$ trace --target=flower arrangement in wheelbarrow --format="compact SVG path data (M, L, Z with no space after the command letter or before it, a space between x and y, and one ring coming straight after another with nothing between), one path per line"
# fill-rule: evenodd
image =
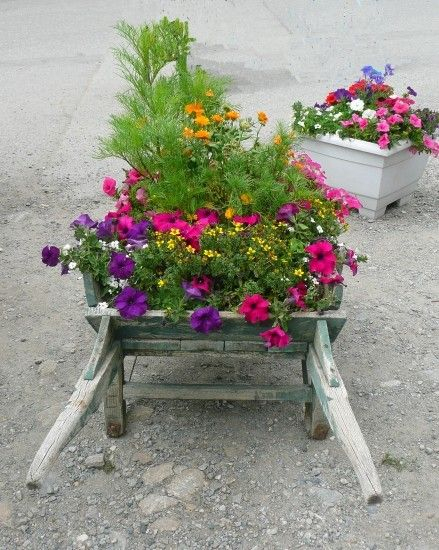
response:
M135 28L123 22L118 27L128 46L115 51L123 73L130 85L129 90L119 96L123 112L111 118L112 135L101 140L100 157L116 156L129 165L122 182L106 176L102 185L104 193L115 202L103 219L95 220L83 213L71 223L77 242L62 248L47 245L42 252L42 261L49 266L60 265L62 275L76 269L91 275L101 287L104 301L100 307L113 306L123 318L132 319L142 315L149 309L164 310L172 321L188 315L192 329L205 334L222 328L221 311L239 311L248 323L255 324L272 319L273 327L260 333L268 347L289 345L291 338L284 329L293 311L329 309L337 300L333 289L343 284L342 267L346 263L355 275L358 262L366 259L338 242L337 238L347 227L346 219L352 209L360 206L356 199L343 190L329 188L319 167L307 155L293 153L291 133L280 123L274 135L262 142L260 135L269 119L264 112L258 112L255 120L244 117L226 98L227 80L210 74L198 67L192 70L187 67L190 39L186 23L164 19L157 24ZM164 76L161 69L175 61L175 71L169 76Z
M404 93L398 95L385 79L394 74L394 69L387 63L383 72L368 66L362 68L363 77L347 87L329 92L322 104L317 103L312 107L305 107L300 101L293 104L293 126L296 131L311 136L334 134L343 139L352 138L375 143L382 149L390 149L402 141L410 140L412 153L422 152L439 156L439 142L433 138L439 124L439 113L426 109L415 108L416 91L409 85Z

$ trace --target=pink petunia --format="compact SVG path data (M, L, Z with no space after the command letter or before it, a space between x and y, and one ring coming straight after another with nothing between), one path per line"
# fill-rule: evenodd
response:
M147 202L147 193L145 189L141 187L136 191L136 198L139 203L143 205L145 205Z
M387 119L388 124L393 125L399 123L403 121L403 118L398 114L394 114L390 116Z
M439 154L439 142L436 141L431 137L427 135L424 135L423 140L424 145L428 148L433 155L434 156L438 156Z
M377 131L382 132L388 132L390 129L389 124L384 120L380 120L377 125Z
M102 186L103 192L109 196L115 196L117 183L113 178L107 177L105 178L104 178Z
M343 276L338 273L334 273L329 276L321 276L319 280L320 284L339 284L343 282L344 280Z
M261 219L261 217L259 213L253 213L253 214L245 216L234 216L233 219L234 222L246 224L252 226L250 225L255 225L259 223Z
M286 347L290 343L292 339L279 325L264 332L260 333L260 335L265 341L268 348L275 347L280 347L278 348Z
M366 128L368 124L368 120L360 117L358 121L358 126L359 124L360 129L363 129L362 130Z
M311 257L309 264L309 270L314 273L319 273L322 275L329 275L334 272L336 265L336 257L331 243L326 240L321 240L309 245L304 249Z
M176 221L181 219L182 213L179 209L178 211L168 213L168 212L154 214L152 218L153 230L161 232L167 232L171 230L174 226Z
M192 287L193 287L202 291L207 294L207 293L211 292L213 284L213 282L211 278L205 275L200 275L202 276L197 276L192 279L191 282Z
M353 121L351 120L344 120L340 122L343 127L348 127L353 125Z
M131 169L127 172L127 176L123 183L127 183L130 186L135 184L136 183L140 180L144 178L144 176L139 172L135 169Z
M422 123L421 119L414 114L411 114L409 118L409 121L412 126L416 128L420 128L422 127Z
M397 99L393 105L392 109L395 113L402 114L406 113L410 109L410 105L404 100L400 99Z
M258 294L254 294L252 295L247 295L238 309L239 313L245 316L245 320L250 323L253 324L267 320L269 317L269 312L270 302L263 297L262 295Z
M388 109L384 107L380 107L382 108L377 109L376 114L376 116L381 117L387 115L388 111Z
M385 149L388 145L391 142L387 133L383 133L378 140L377 143L381 149Z

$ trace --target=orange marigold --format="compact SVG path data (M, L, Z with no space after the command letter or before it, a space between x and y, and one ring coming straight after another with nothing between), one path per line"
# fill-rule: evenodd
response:
M191 103L186 105L185 108L185 112L189 114L193 113L197 115L204 113L204 110L202 104L195 102L196 103Z
M185 126L182 133L185 138L189 138L193 137L194 133L194 130L190 128L186 127Z
M273 142L276 145L280 145L282 143L282 139L280 135L278 134L274 137Z
M208 140L210 138L211 134L211 133L206 130L199 130L195 132L194 135L196 138Z
M197 115L195 119L195 123L200 126L207 126L210 122L209 118L203 115Z
M208 89L205 93L206 96L209 97L214 97L214 92L210 89Z
M226 209L225 214L224 214L226 219L232 219L235 213L235 210L232 208L230 207Z
M259 121L261 125L265 125L268 121L268 117L267 117L266 113L261 111L261 112L256 113L258 114L258 121Z
M241 194L240 197L241 202L246 205L251 204L252 200L250 196L251 195L244 193L246 194Z
M240 115L239 112L231 110L231 111L226 112L225 117L226 119L231 120L236 120L238 119Z
M219 114L213 114L211 118L213 122L219 123L223 122L224 118Z

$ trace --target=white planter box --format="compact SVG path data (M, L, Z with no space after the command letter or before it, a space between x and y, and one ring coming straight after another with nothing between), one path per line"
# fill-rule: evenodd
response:
M360 214L370 219L376 219L384 215L388 205L397 201L399 205L405 204L410 198L424 170L428 158L426 154L413 154L409 151L410 143L406 141L390 149L380 149L377 144L360 140L352 139L341 140L338 136L328 134L317 138L303 138L301 148L315 161L321 165L326 174L328 184L332 187L341 187L358 197L363 205Z

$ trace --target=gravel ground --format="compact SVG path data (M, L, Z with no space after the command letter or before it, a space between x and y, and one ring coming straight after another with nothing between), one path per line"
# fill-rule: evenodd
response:
M63 60L62 26L69 17L85 28L87 16L97 21L105 4L99 1L87 14L71 8L67 15L55 2L5 2L1 7L10 40L2 49L4 75L15 75L3 89L1 107L7 139L2 145L1 287L0 470L0 548L59 549L98 548L145 549L291 549L296 548L433 550L439 546L439 449L438 254L439 160L431 159L411 203L388 211L383 219L371 223L354 215L346 242L371 256L356 278L348 278L343 307L349 320L334 346L335 357L349 393L352 406L371 451L383 485L384 500L381 505L366 507L350 463L333 436L322 442L307 439L300 405L226 402L140 401L129 403L127 434L121 439L109 439L104 435L103 414L99 410L67 447L40 490L28 491L24 476L37 449L68 398L92 350L94 334L83 318L85 306L80 276L62 277L41 265L38 250L49 241L69 242L68 224L79 212L103 213L98 181L118 164L94 161L89 153L97 130L103 127L117 83L107 79L111 62L107 55L109 30L100 46L84 41L90 56L82 60L79 44L71 55L80 57L62 71L32 40L18 62L19 45L10 29L15 29L18 37L31 27L12 25L21 12L29 15L39 5L53 26L51 55ZM300 375L300 364L257 362L249 359L217 361L205 356L191 363L168 359L138 360L133 376L145 380L224 380L275 383ZM309 90L296 84L286 89L280 78L288 65L282 61L277 69L280 84L272 90L278 116L287 111L291 97L314 96L329 85L308 79ZM268 70L246 71L244 66L233 91L244 106L252 100L247 88L257 96L273 75ZM421 77L432 68L427 30L425 42L417 54L426 62L415 66L431 106L435 106L427 80ZM107 28L119 14L112 2L99 25ZM204 63L209 47L205 42L196 52L196 61ZM141 3L125 2L125 11L133 18ZM196 12L196 3L190 1L187 7ZM431 3L425 2L424 18Z

